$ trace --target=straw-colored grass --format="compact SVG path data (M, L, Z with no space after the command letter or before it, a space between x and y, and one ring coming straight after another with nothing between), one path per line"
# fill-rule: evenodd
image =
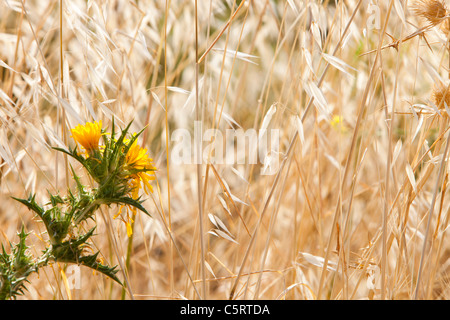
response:
M443 1L360 1L264 0L159 1L6 0L0 1L0 179L0 243L17 242L17 232L23 223L30 234L28 241L31 253L39 254L47 238L43 227L26 208L13 200L11 196L25 198L32 192L42 204L48 200L47 191L65 193L70 184L70 164L82 174L82 167L51 148L73 145L69 129L87 121L100 120L109 127L113 116L120 127L132 120L134 133L147 126L139 141L149 150L157 170L153 194L145 195L144 206L154 217L137 214L131 243L121 219L112 219L119 208L106 206L96 218L98 226L92 243L108 264L121 266L120 278L129 285L126 290L100 274L81 268L81 289L68 287L66 265L55 264L32 276L22 299L436 299L449 298L450 244L447 233L450 210L448 169L449 113L449 55L447 9ZM186 128L193 134L195 120L202 122L202 130L213 129L280 129L278 170L272 175L262 175L263 164L224 164L210 163L174 164L171 157L176 142L170 138L175 129Z

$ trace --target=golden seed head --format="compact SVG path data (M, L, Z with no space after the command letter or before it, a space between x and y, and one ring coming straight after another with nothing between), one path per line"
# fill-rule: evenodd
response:
M412 7L413 11L417 16L425 18L432 26L436 26L443 21L447 14L447 9L444 2L439 0L416 0Z
M450 106L450 90L447 85L443 84L439 84L441 85L436 85L433 89L431 97L434 104L440 109L445 109L445 107L444 102L446 103L449 108Z

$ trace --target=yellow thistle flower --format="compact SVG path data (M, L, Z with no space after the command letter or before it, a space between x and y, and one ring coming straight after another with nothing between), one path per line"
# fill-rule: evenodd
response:
M135 141L129 149L126 155L126 162L127 166L131 169L139 170L154 171L155 169L152 163L152 159L147 155L147 149L141 148ZM155 180L153 173L149 173L142 171L134 174L131 177L132 194L133 198L137 198L140 187L142 182L143 187L147 194L149 192L153 192L152 186L150 185L149 180Z
M156 170L152 163L152 159L147 155L147 149L141 148L135 141L129 149L126 155L124 169L132 171L133 170L144 170L132 174L129 178L129 183L131 191L130 196L134 199L138 199L139 195L139 191L142 183L143 188L146 193L153 192L153 189L149 182L150 180L154 180L155 177L152 171ZM126 216L121 215L123 207L122 205L114 219L121 216L121 220L125 223L128 237L131 237L133 233L132 226L136 212L136 208L126 204ZM125 141L127 145L128 140Z
M73 139L83 147L88 153L99 148L99 142L101 135L101 131L102 125L101 121L97 121L93 123L88 121L85 125L79 125L72 129L71 130Z

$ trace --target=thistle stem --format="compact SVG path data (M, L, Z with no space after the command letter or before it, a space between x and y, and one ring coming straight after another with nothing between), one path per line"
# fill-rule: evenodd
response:
M132 210L131 229L132 232L128 239L127 250L125 265L127 271L129 270L130 264L131 253L133 246L134 231L134 227L136 215L136 210ZM126 290L125 285L122 289L122 293L121 298L123 300L125 300L126 294Z

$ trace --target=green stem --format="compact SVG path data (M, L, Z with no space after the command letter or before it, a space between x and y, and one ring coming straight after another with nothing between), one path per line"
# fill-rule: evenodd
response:
M129 270L131 253L133 245L134 231L134 227L136 215L136 211L134 210L132 210L132 218L131 227L132 233L129 238L128 241L127 250L126 261L125 263L127 272ZM122 288L122 292L121 297L122 300L125 300L126 294L126 286L125 284Z

